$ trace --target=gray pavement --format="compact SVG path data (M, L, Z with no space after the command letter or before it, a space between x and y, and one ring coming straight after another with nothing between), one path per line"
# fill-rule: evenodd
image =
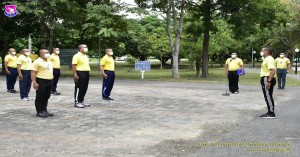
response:
M245 150L246 147L219 147L215 146L205 147L200 145L207 142L291 142L291 151L280 155L292 156L298 153L299 143L299 126L295 121L300 117L296 113L299 108L296 103L299 90L299 87L289 87L284 91L275 91L278 119L274 120L262 120L257 117L267 111L259 86L241 86L241 94L227 97L223 96L225 85L193 83L145 81L135 81L117 80L112 95L115 101L107 103L101 100L101 79L91 79L86 99L93 106L85 109L78 109L73 107L73 96L74 86L71 79L63 78L59 83L60 96L51 96L48 110L54 113L54 117L43 119L35 117L34 99L28 102L21 101L18 94L10 94L5 92L5 78L0 76L0 98L1 102L0 109L0 156L99 156L128 157L177 156L257 156L264 155L273 156L268 152L250 152ZM35 95L33 90L30 95L33 99Z

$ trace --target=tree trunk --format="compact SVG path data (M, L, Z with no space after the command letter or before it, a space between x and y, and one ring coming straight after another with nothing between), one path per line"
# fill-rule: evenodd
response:
M179 60L180 42L181 36L183 28L183 22L185 6L185 0L183 0L182 2L181 0L180 15L179 24L179 28L177 28L177 12L176 10L174 0L172 4L173 16L174 27L175 37L175 49L174 49L172 54L173 54L172 74L172 77L175 78L179 78Z
M9 46L8 45L8 41L5 40L3 43L3 52L1 56L2 60L2 72L4 75L5 71L4 63L5 61L5 57L7 53Z
M197 57L196 60L196 77L200 77L200 68L201 62L200 57Z
M54 17L55 19L54 15L54 11L52 11L51 13L50 22L49 20L50 25L49 40L49 46L48 48L50 52L51 54L53 50L53 46L54 34Z
M203 45L202 62L202 78L208 78L208 55L209 47L210 35L211 17L211 5L210 0L206 0L205 3L206 6L205 9L203 21L204 23L204 38Z

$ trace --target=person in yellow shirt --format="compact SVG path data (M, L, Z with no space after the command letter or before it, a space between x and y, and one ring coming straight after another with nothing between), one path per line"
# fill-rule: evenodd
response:
M10 48L8 52L8 55L5 56L4 63L6 74L7 88L7 92L12 93L16 93L18 92L14 89L16 81L18 76L17 67L17 61L16 52L14 48Z
M110 95L113 88L115 77L115 72L114 74L115 68L115 63L113 57L112 58L113 53L112 49L106 49L106 52L105 56L101 59L100 66L100 71L102 72L103 76L102 96L102 99L105 101L112 101L115 99L110 98Z
M50 97L51 93L52 82L53 76L53 67L52 62L48 59L50 56L49 51L45 49L41 49L39 52L40 57L36 60L33 63L31 70L31 78L33 83L33 87L36 91L35 107L37 112L36 116L45 118L49 116L53 116L55 114L47 112L48 101Z
M286 75L291 69L291 63L289 59L285 57L285 55L286 54L282 53L281 52L279 57L275 59L276 65L276 70L278 82L278 89L282 89L284 90L286 83Z
M22 49L21 51L18 51L20 52L16 54L17 59L22 53Z
M260 116L262 118L267 118L272 119L276 118L275 111L274 113L275 106L273 96L273 91L274 87L276 84L275 74L276 64L274 58L270 55L272 55L273 49L270 47L263 47L261 51L261 57L262 55L264 59L262 64L261 67L261 74L260 72L262 90L264 95L265 101L267 105L268 111L267 113Z
M36 52L34 51L33 50L29 57L31 58L32 62L33 62L39 58L38 54L34 53Z
M75 91L74 95L75 99L75 105L73 106L80 108L88 107L90 106L84 99L85 96L88 88L89 80L90 74L89 76L90 67L89 63L89 59L87 55L88 51L88 49L87 45L83 44L80 44L78 48L79 48L79 52L74 55L72 59L72 69L74 77L75 87Z
M30 53L28 49L22 49L21 52L22 54L18 57L17 62L17 68L19 77L20 95L22 100L28 101L30 100L28 95L30 91L31 85L31 78L30 74L32 63L30 56L29 58Z
M225 65L225 75L227 76L229 83L229 89L231 93L233 93L238 94L239 92L239 85L238 87L239 77L238 70L244 71L244 67L242 59L241 59L237 57L237 53L232 53L231 58L227 59Z
M52 85L51 92L53 95L59 95L62 93L57 92L57 85L59 80L60 74L60 59L59 55L60 51L59 48L54 48L52 53L49 59L52 63L53 65L53 74L54 76Z

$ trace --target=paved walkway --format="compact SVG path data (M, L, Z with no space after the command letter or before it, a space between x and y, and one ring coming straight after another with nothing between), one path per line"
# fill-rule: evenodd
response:
M293 147L299 147L296 136L299 132L292 132L293 128L288 128L284 125L280 128L272 123L280 123L292 126L288 119L294 116L294 112L289 113L291 117L279 115L279 119L272 121L262 121L256 117L265 112L265 104L259 86L241 86L241 94L227 97L221 96L224 91L224 85L216 85L196 83L133 81L117 80L112 94L116 101L108 103L100 100L101 90L101 82L98 78L91 80L86 98L93 106L83 109L73 108L73 80L64 77L59 83L60 96L51 96L48 109L54 113L54 117L43 119L35 117L34 101L25 102L21 101L18 94L10 94L5 92L5 78L0 76L0 98L1 102L0 109L0 156L10 157L19 156L50 156L68 156L77 157L88 156L118 157L187 156L210 156L211 151L217 151L215 147L205 150L194 146L199 142L217 141L224 139L231 142L242 140L240 135L245 133L245 137L251 136L255 136L255 129L244 132L236 132L241 128L236 125L251 127L256 122L262 122L264 126L287 138L272 137L274 141L294 141ZM298 95L299 88L292 87L284 91L276 91L275 93L278 110L293 109L284 107L286 102L293 102ZM257 135L259 139L254 138L250 141L268 141L270 137L266 137L258 131ZM29 95L34 98L34 90ZM285 128L290 131L282 132ZM230 136L238 138L225 138ZM294 126L299 130L298 125ZM251 140L246 138L245 141ZM244 151L236 151L240 153Z

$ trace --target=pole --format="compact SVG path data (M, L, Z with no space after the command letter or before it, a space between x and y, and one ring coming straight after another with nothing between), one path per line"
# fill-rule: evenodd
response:
M142 79L144 79L144 75L145 71L144 70L140 71L142 72Z
M252 56L252 68L254 68L254 60L253 47L252 48L251 52Z
M100 46L101 42L101 37L99 33L98 49L98 75L100 75L100 62L101 48Z
M295 73L296 75L298 70L297 69L297 61L298 63L297 52L296 54L296 62Z
M28 48L30 52L31 54L32 52L32 43L31 34L29 32L28 44Z

